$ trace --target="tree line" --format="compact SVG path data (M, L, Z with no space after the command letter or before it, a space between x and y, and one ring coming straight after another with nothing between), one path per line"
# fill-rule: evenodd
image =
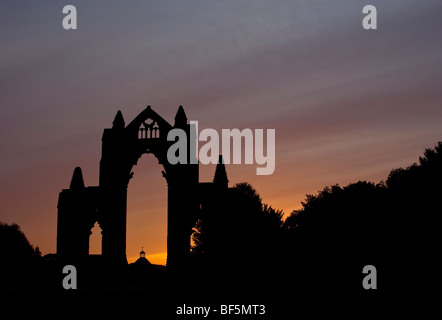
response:
M442 177L442 141L434 147L426 149L418 162L407 167L392 170L385 181L378 183L359 181L343 187L336 185L328 186L314 195L307 195L300 209L292 212L284 219L284 212L264 203L256 190L248 183L236 184L227 199L209 212L203 212L194 230L192 254L196 261L203 263L205 270L211 270L218 275L239 275L242 279L247 278L275 283L284 279L302 288L361 288L361 273L364 265L373 265L378 268L382 280L379 286L393 290L423 287L432 282L438 265L437 260L439 217L441 213Z

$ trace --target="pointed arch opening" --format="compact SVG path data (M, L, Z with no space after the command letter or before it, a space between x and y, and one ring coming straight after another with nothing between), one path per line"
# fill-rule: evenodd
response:
M162 174L164 167L158 163L158 159L152 154L143 154L138 161L137 165L132 168L134 174L128 185L127 212L127 239L126 250L128 263L135 262L139 257L140 247L143 246L146 253L146 257L151 263L156 264L166 265L167 251L167 184Z

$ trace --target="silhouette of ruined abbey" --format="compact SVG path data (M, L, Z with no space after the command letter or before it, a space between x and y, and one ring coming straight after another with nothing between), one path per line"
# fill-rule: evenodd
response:
M190 164L190 152L187 153L187 164L169 164L167 157L167 151L174 141L168 141L167 136L170 130L177 128L183 129L188 137L195 128L188 123L183 107L179 107L173 127L149 106L130 123L126 127L121 110L116 113L112 128L104 129L102 140L102 155L100 163L99 186L85 186L80 167L75 168L69 189L62 190L59 195L58 206L57 241L57 256L62 261L73 263L86 260L89 255L89 238L94 225L97 221L102 230L102 256L108 266L127 266L126 251L126 232L127 190L128 184L133 175L132 168L143 154L152 153L164 167L163 175L167 182L168 201L167 210L167 266L169 270L185 268L189 260L191 241L191 233L202 207L210 206L217 197L229 189L226 171L221 156L212 183L199 183L199 164ZM190 146L190 139L187 139L188 151Z

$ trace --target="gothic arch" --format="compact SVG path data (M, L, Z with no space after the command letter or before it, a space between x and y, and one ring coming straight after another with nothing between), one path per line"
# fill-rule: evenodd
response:
M190 252L190 235L200 208L198 164L181 164L171 165L167 160L167 151L174 142L167 141L167 134L174 128L181 128L190 137L190 128L184 110L181 105L175 117L175 122L172 126L148 106L126 127L122 112L118 111L113 122L112 128L104 129L102 140L102 156L100 162L99 187L85 187L80 168L75 170L70 189L63 190L60 194L58 208L57 255L71 259L87 256L89 242L84 239L97 220L102 230L102 256L115 265L126 265L126 237L127 191L128 184L133 175L132 168L143 154L152 153L164 168L163 175L167 181L168 204L167 247L168 254L167 263L168 269L185 268Z

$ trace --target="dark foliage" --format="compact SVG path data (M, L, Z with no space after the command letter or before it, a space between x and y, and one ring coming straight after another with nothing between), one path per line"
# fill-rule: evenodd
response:
M38 247L35 248L31 245L26 237L17 224L12 224L10 225L0 222L0 255L1 259L0 270L0 285L5 286L21 284L22 285L33 285L36 281L36 271L38 270L41 257L41 254Z
M433 281L430 270L435 270L436 263L435 254L438 246L436 238L439 216L441 212L439 199L442 192L442 142L433 149L427 149L418 164L414 164L405 169L392 170L386 182L377 185L367 182L358 182L342 188L337 185L325 188L316 195L308 195L300 210L295 211L284 221L285 243L288 263L297 271L299 277L307 276L309 284L316 282L320 285L327 284L331 287L356 285L361 288L360 283L353 278L357 276L354 271L358 271L360 279L362 267L368 264L375 265L383 276L381 286L394 290L400 288L410 288L424 285L429 282ZM330 280L339 279L335 282Z
M293 211L283 223L282 212L262 203L260 196L249 184L238 184L223 203L209 212L204 211L195 228L193 254L209 264L211 270L234 270L238 274L244 274L246 270L251 274L267 272L261 279L271 279L277 283L281 270L288 270L284 282L302 290L319 291L339 289L343 292L362 292L363 266L374 265L379 273L379 286L388 292L409 291L432 282L438 265L435 253L438 249L438 219L441 209L439 201L442 190L442 142L433 149L427 149L418 162L405 169L392 170L387 180L378 184L362 181L342 187L338 185L326 187L316 195L307 195L301 209Z
M254 188L249 183L240 183L230 190L225 200L215 209L208 212L203 210L201 217L197 223L193 237L194 245L192 249L193 255L210 264L212 268L227 270L234 268L236 272L242 270L244 271L263 267L272 261L272 256L275 252L274 248L279 246L280 236L280 230L282 223L283 212L263 203L261 198Z

